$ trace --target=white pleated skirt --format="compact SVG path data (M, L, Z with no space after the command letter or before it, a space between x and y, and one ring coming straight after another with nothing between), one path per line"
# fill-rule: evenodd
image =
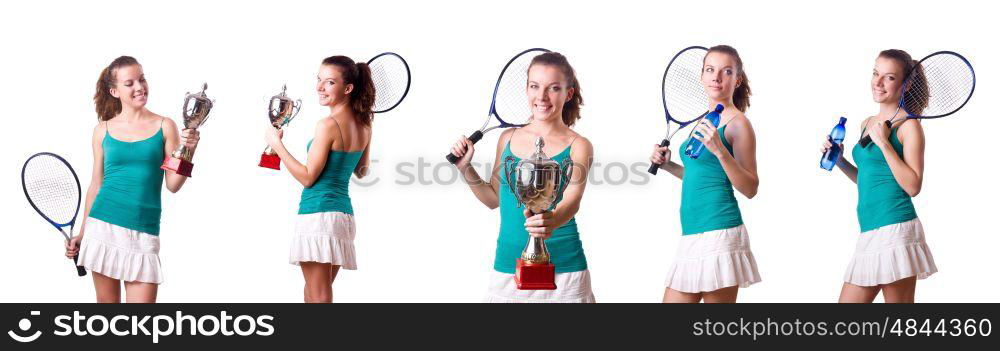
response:
M328 263L341 266L342 269L357 270L354 244L355 232L355 221L352 215L340 212L323 212L317 213L297 215L295 229L292 237L289 256L289 264L298 265L302 262Z
M158 236L126 228L112 224L90 217L87 221L78 257L78 264L93 272L112 278L127 282L139 282L161 284L163 280L161 264L159 257L160 242Z
M919 279L924 279L937 272L937 268L930 250L926 243L923 228L919 218L908 221L884 226L861 233L853 257L849 263L844 279L844 282L859 286L874 286L888 284L906 278L915 276Z
M733 286L744 288L761 281L756 262L750 248L748 232L743 224L735 227L682 236L679 243L676 258L667 274L665 284L667 288L686 293L697 293L708 292Z
M589 269L575 272L555 273L555 283L557 287L555 290L518 290L514 279L514 275L495 271L491 272L488 291L482 302L487 303L597 303L591 288Z

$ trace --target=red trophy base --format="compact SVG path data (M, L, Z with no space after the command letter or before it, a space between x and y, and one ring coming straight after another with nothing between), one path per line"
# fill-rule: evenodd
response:
M191 177L191 172L193 168L193 164L191 162L169 156L164 159L163 163L160 169L172 171L180 175L187 177Z
M277 154L272 154L262 153L261 158L259 164L260 167L268 168L276 170L280 170L280 158Z
M545 264L528 264L519 259L516 264L515 277L515 281L519 290L555 290L556 286L554 282L554 276L555 274L554 267L551 263Z

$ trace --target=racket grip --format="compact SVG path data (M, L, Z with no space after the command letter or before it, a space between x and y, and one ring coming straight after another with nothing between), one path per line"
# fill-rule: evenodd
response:
M651 164L648 170L648 173L655 175L657 174L660 164L652 163ZM659 145L661 147L669 146L670 142L668 139L663 139Z
M474 144L478 142L483 136L483 135L482 131L477 131L470 135L468 139ZM446 159L452 164L456 164L459 159L459 157L453 154L450 153L446 155Z
M76 267L78 276L82 277L87 275L87 273L85 268L81 266L78 265L78 255L73 257L74 266Z

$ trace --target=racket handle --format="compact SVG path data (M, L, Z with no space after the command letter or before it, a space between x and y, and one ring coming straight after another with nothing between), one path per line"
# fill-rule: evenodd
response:
M474 144L478 142L483 136L483 135L482 131L477 131L470 135L469 140ZM459 157L453 154L450 153L446 155L446 159L452 164L456 164L459 159Z
M73 257L74 266L76 267L78 276L82 277L87 275L87 273L85 268L81 266L78 265L78 255Z
M867 135L863 138L859 142L862 147L865 147L872 142L872 139L869 132L869 135ZM885 126L886 124L887 129L891 130L892 126L892 122L890 121L885 121Z
M648 173L655 175L657 174L660 164L652 163L651 164L648 170ZM663 139L659 145L661 147L669 146L670 142L668 139Z

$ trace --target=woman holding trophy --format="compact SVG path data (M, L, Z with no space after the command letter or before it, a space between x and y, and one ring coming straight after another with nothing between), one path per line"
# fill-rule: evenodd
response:
M180 132L174 121L145 109L149 90L142 66L133 57L120 56L101 72L94 97L99 122L93 130L92 147L94 158L92 178L85 201L82 230L66 244L66 255L71 258L79 255L79 264L93 272L97 303L117 303L121 301L121 286L124 281L127 302L151 303L156 301L158 285L163 281L159 256L159 230L161 210L161 188L164 183L170 192L178 192L188 178L182 174L161 170L161 162L181 145L192 156L200 138L196 129L187 128ZM207 116L208 107L196 97L198 108Z
M332 284L340 268L356 270L354 241L355 225L348 187L351 175L361 178L367 174L375 97L375 90L368 64L361 62L357 63L345 56L332 56L323 60L318 73L316 89L320 105L329 107L329 114L317 123L314 136L307 146L308 155L304 164L299 161L286 149L281 140L283 133L272 125L268 127L265 137L270 147L278 156L290 174L305 187L302 193L289 258L290 263L300 266L305 280L304 301L308 303L328 303L332 301Z
M663 302L711 302L731 303L736 301L738 290L761 280L733 189L750 199L756 195L759 183L756 167L756 144L754 131L745 113L749 106L750 86L741 60L735 48L724 45L709 48L702 62L700 80L708 99L706 109L716 111L697 122L692 137L682 145L681 165L671 161L671 150L666 146L655 145L650 161L683 181L681 201L681 221L683 233L675 260L667 275ZM691 145L701 144L706 152L688 152Z
M586 259L574 216L580 207L593 154L593 145L571 128L580 117L582 98L575 72L563 55L551 51L534 56L527 68L527 79L517 82L515 91L526 92L526 99L516 103L530 117L523 127L507 129L501 134L495 152L495 160L489 182L484 181L470 164L475 151L473 141L464 136L452 146L451 154L458 157L456 164L476 198L490 209L500 208L501 223L494 265L485 302L548 302L595 303ZM563 164L565 168L547 168L557 172L543 173L536 172L546 163ZM542 198L542 206L530 200ZM524 167L528 161L537 162Z

